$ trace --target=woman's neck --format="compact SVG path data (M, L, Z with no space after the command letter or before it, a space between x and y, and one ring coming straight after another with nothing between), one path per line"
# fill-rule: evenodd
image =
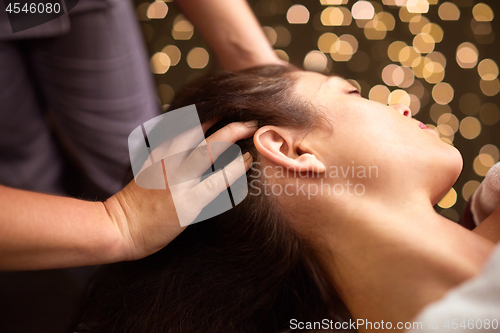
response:
M355 319L363 319L372 323L391 322L394 328L398 323L411 321L426 305L443 297L449 290L479 273L494 247L493 243L471 232L436 213L430 203L419 205L415 204L402 210L387 209L387 205L372 204L359 205L346 215L326 224L330 230L322 230L323 257L341 297ZM360 327L359 332L370 332L366 327Z

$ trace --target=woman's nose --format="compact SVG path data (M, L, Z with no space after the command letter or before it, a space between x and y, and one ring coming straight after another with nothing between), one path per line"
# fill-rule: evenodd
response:
M390 105L401 114L406 117L412 118L412 114L411 110L407 105L403 104L393 104L395 105Z

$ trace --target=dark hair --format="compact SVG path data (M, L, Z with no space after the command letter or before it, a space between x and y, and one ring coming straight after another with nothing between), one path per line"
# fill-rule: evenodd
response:
M350 318L348 311L339 299L313 249L294 231L274 197L249 194L238 206L218 216L190 226L161 251L141 260L110 265L100 271L90 289L74 332L112 333L144 332L290 332L290 320L318 322L324 319L340 321ZM317 116L306 104L294 97L292 91L294 80L290 74L298 69L282 66L265 66L237 72L226 72L205 77L186 88L177 96L170 110L195 103L202 123L212 119L221 119L209 132L214 131L231 122L257 120L259 125L294 126L310 128L316 124ZM252 138L238 142L243 152L249 151L258 160Z

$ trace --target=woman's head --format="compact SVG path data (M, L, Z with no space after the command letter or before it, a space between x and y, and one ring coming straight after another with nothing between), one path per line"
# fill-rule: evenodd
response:
M250 188L249 195L236 207L220 215L189 227L163 250L142 260L115 264L103 269L97 276L90 290L75 332L281 332L290 331L290 320L306 321L337 320L349 318L348 311L338 298L312 246L292 228L276 197L257 194L257 188ZM228 73L207 77L185 89L171 105L171 110L187 105L196 104L201 121L219 120L207 135L230 122L257 120L260 127L275 126L282 128L296 128L300 133L309 131L321 123L321 116L310 108L308 103L295 97L293 90L295 86L294 69L280 66L271 66L235 73ZM238 143L243 152L250 151L258 162L260 155L251 138ZM252 168L247 175L251 178L259 179L259 168Z

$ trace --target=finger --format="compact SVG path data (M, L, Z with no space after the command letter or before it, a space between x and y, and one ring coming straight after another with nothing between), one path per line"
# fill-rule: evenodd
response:
M211 135L203 142L189 155L183 164L181 170L190 175L189 177L198 177L202 175L224 151L237 141L251 137L257 129L257 124L254 120L253 122L237 122L228 124Z
M219 119L212 119L206 122L201 125L203 130L204 135L208 130L209 129L219 121Z
M202 209L218 196L222 191L226 190L228 186L232 185L235 181L246 173L250 168L254 158L248 153L235 159L222 170L212 175L191 189L186 195L188 202L192 202L198 206L193 209Z

